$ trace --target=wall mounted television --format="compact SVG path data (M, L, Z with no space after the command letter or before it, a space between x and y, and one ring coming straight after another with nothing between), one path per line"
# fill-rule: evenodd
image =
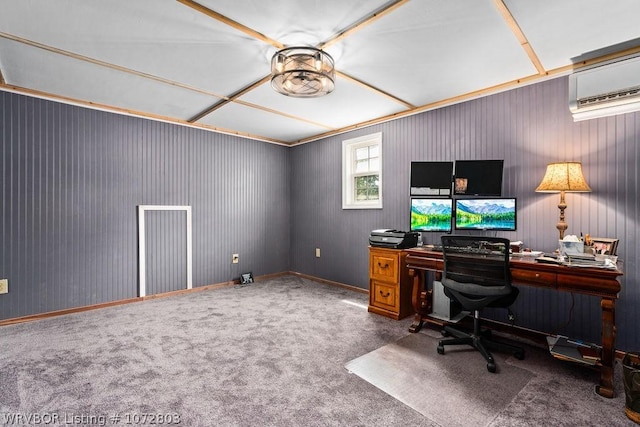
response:
M448 232L452 231L453 203L452 199L446 198L411 198L411 211L410 230L421 232Z
M498 230L515 231L517 226L516 209L516 198L470 198L466 199L456 199L455 204L455 230Z
M459 195L500 197L502 194L503 166L504 160L458 160L455 162L454 185L454 194Z
M453 167L453 162L419 161L411 161L411 177L410 181L411 187L411 195L438 196L450 196L452 189Z

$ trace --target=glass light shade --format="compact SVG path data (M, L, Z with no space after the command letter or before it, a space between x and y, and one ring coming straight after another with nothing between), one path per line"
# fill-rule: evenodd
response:
M271 62L271 84L273 89L282 94L293 97L317 97L325 95L333 91L335 87L335 71L333 58L325 52L319 49L311 47L289 47L280 50L273 55Z

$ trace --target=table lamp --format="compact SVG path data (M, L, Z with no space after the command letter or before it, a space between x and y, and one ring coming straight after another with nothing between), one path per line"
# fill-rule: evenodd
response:
M567 205L565 201L565 192L591 192L591 188L587 184L582 172L581 162L557 162L548 164L545 174L541 182L535 191L538 192L560 193L560 202L558 205L560 212L560 217L556 227L559 231L560 240L564 239L564 233L568 226L565 220L564 210L566 209Z

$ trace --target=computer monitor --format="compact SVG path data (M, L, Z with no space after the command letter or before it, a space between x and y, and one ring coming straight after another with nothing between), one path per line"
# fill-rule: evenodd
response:
M504 160L458 160L455 162L454 185L454 195L460 195L498 197L502 196L503 165Z
M450 196L452 190L453 162L441 161L443 162L433 161L411 161L411 174L410 178L411 192L411 196Z
M455 230L501 230L512 231L516 230L517 223L516 218L516 198L469 198L465 199L456 199L455 204Z
M452 199L446 198L414 198L411 198L411 211L410 230L421 232L450 232L452 229L452 211L453 203Z

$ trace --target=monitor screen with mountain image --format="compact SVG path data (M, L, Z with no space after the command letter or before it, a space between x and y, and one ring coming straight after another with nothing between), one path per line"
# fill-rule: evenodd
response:
M512 231L516 230L517 223L516 218L516 198L471 198L467 199L457 199L455 203L455 230L501 230Z
M421 232L450 232L452 229L452 211L453 203L452 199L446 198L411 198L411 219L410 230Z

